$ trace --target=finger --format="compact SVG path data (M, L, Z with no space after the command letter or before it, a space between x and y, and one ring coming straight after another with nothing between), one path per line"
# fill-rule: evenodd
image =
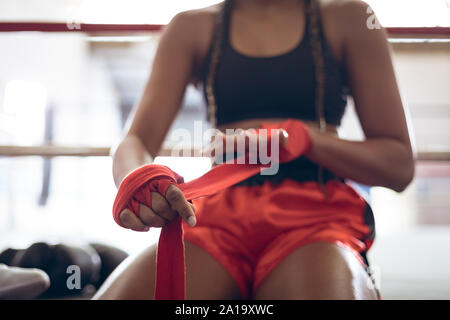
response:
M257 161L258 157L258 147L260 143L258 133L253 129L249 129L247 130L242 130L235 135L234 140L234 147L236 151L235 155L238 159L238 163L243 163L240 161L244 160L246 164L247 162L252 163L258 163L252 161Z
M288 132L284 129L280 129L280 144L284 147L286 147L289 136Z
M202 151L202 156L207 157L213 158L216 154L221 155L224 151L225 142L226 136L225 134L219 131L217 134L211 137L211 141L209 143Z
M137 231L148 231L148 227L144 225L142 221L131 211L128 209L126 209L121 212L119 219L120 221L124 227Z
M250 139L255 139L256 144L259 146L266 145L266 150L271 150L271 148L275 146L275 147L279 148L279 146L286 147L289 135L285 129L267 129L267 132L262 132L256 133L252 132L246 133L246 145L250 144ZM247 148L246 151L250 152L254 151ZM257 147L255 151L259 149Z
M277 146L286 147L288 139L288 134L286 130L282 129L272 129L264 129L267 131L257 131L254 129L240 130L238 129L235 134L227 135L220 132L214 138L213 142L204 149L202 153L202 156L210 157L213 165L222 163L231 160L234 162L235 156L240 157L244 153L248 155L245 157L249 161L258 161L259 152L258 151L260 146L264 145L267 151L272 149L274 143L273 139L277 139ZM257 158L251 160L247 158L250 155ZM233 154L232 159L228 158L229 154ZM223 159L226 154L227 158Z
M168 221L158 215L145 205L139 204L139 216L143 223L148 226L151 227L162 227L166 225Z
M233 134L223 134L221 133L215 137L213 143L211 143L205 153L214 160L216 164L220 164L224 162L232 161L236 158L236 153L240 153L244 154L247 150L248 146L246 142L246 138L244 134L244 130L239 130Z
M179 215L192 227L196 224L196 220L193 209L190 204L185 198L181 190L174 185L170 185L166 193L165 197L168 202L173 209L176 210Z
M243 151L244 152L257 152L257 147L255 150L254 146L255 147L259 144L260 140L259 135L255 129L248 129L246 130L238 129L232 138L234 150L238 151L239 152Z
M213 158L227 154L237 152L250 152L258 155L258 150L257 146L263 143L265 144L269 144L269 139L278 139L278 145L285 147L288 139L288 133L283 129L266 129L265 135L262 131L258 132L252 128L247 130L237 130L235 134L227 135L220 132L216 137L215 135L213 142L202 151L202 156L207 156Z
M177 212L173 209L171 208L169 204L164 197L160 194L156 192L152 192L151 195L152 206L151 210L159 216L167 220L168 221L172 221L177 216Z
M248 151L249 147L248 141L247 132L243 130L237 130L237 132L231 137L232 145L233 149L234 150L226 151L230 153L235 151L240 152L244 152Z

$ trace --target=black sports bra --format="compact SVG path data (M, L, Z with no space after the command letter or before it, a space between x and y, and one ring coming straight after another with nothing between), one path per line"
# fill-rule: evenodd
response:
M310 42L309 17L306 13L306 25L304 35L300 43L293 49L286 53L270 57L250 57L237 52L229 42L229 24L227 22L224 42L214 81L214 88L217 107L216 116L216 125L222 125L241 120L263 118L291 118L316 121L315 93L316 83L314 64ZM320 28L323 51L323 56L325 75L324 116L327 124L339 126L347 103L348 88L344 72L339 63L335 60L331 51ZM205 60L205 66L203 74L203 83L206 83L206 78L208 74L211 54L211 49Z

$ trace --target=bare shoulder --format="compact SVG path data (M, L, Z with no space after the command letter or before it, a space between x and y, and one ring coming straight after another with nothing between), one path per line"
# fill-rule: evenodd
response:
M365 1L357 0L320 0L323 27L328 41L336 56L341 63L345 60L346 52L351 48L369 45L379 44L386 41L386 34L383 28L379 24L374 12L370 6Z
M215 5L209 7L198 9L183 11L175 15L165 29L171 28L176 29L176 33L182 36L187 41L194 43L200 43L203 41L207 40L208 36L212 36L215 18L220 9L219 5Z
M366 32L374 29L375 19L375 14L372 8L365 1L357 0L320 0L323 15L327 16L330 21L344 33L357 34Z
M213 37L213 34L215 19L221 8L221 3L203 8L183 11L175 15L170 22L165 28L163 34L173 41L184 44L184 47L192 52L197 66L201 65L207 53Z
M186 31L195 30L199 27L204 27L209 24L213 23L215 15L219 12L220 8L220 3L215 5L198 9L194 9L180 12L175 15L172 19L169 25L174 24L181 27L188 28L184 30Z

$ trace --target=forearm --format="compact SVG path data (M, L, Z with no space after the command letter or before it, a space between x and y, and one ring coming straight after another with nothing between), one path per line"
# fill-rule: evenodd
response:
M413 178L414 172L414 164L413 155L410 147L400 141L394 139L384 138L368 139L364 141L354 141L344 140L332 135L321 133L315 130L311 130L310 133L313 144L312 150L306 156L311 160L321 165L339 176L350 179L363 184L375 186L383 186L394 190L400 192L404 190Z
M113 175L116 186L118 187L127 174L133 170L143 165L153 162L153 158L147 150L141 141L137 136L129 135L124 138L115 151L113 155Z

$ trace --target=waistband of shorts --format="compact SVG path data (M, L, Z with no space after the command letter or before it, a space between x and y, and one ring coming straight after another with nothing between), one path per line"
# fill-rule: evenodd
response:
M267 181L277 184L281 183L286 179L291 179L298 182L319 181L319 166L305 157L300 157L290 162L281 164L280 163L277 173L273 175L266 175L258 174L244 180L234 185L235 186L255 186L262 185ZM343 183L345 180L327 169L323 168L323 182L325 183L331 180L337 180Z

